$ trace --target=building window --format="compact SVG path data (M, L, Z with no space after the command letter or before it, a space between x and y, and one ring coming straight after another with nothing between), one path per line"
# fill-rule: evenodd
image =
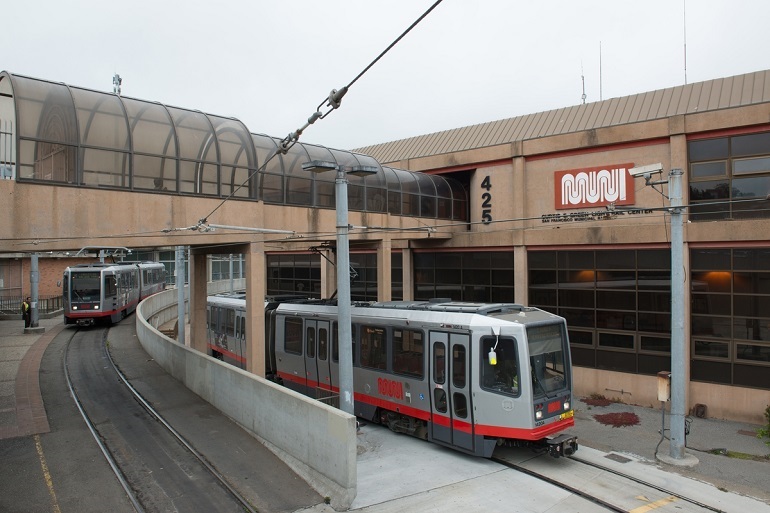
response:
M280 295L299 295L311 298L321 298L321 283L320 256L315 254L297 254L270 254L266 256L268 272L267 295L273 296Z
M351 269L351 286L350 288L352 301L377 301L378 294L377 281L377 253L350 253L349 257Z
M212 281L235 279L243 278L243 271L245 264L244 259L244 255L240 254L233 254L231 255L211 255L211 277Z
M391 259L391 299L394 301L403 300L404 296L403 291L403 256L400 250L392 252Z
M691 249L691 299L692 303L691 322L692 380L766 389L770 389L770 248L722 248L718 249Z
M695 221L725 219L770 218L770 209L767 209L764 200L770 192L770 132L692 141L688 143L690 174L690 220Z
M433 298L450 298L456 301L481 302L514 302L514 258L512 249L504 251L468 252L414 252L414 300L427 300Z
M669 249L635 250L615 250L598 251L530 251L528 255L530 305L561 315L567 319L573 364L580 366L633 373L653 375L670 367L670 253Z

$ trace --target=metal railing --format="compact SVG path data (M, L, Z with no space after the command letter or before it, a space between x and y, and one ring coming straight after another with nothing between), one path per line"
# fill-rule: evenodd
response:
M46 314L62 310L63 306L61 295L52 295L48 296L38 296L38 314ZM0 314L5 315L21 314L21 304L24 298L23 296L6 296L0 298Z

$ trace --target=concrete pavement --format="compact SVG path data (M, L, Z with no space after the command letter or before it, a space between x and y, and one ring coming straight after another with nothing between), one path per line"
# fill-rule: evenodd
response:
M661 413L659 409L615 402L605 406L592 406L582 401L576 401L576 425L573 430L582 445L578 455L610 461L616 456L626 456L629 460L624 469L634 468L639 474L662 473L672 486L689 489L696 485L700 493L722 495L721 501L734 495L736 504L745 497L757 498L755 511L770 511L770 488L766 476L770 474L769 447L754 435L759 426L714 419L693 419L687 441L687 452L698 459L693 467L670 466L657 460L655 450L660 454L668 454L668 442L660 439ZM519 479L500 472L493 462L473 458L403 435L396 435L378 426L364 426L358 436L358 493L351 509L370 512L419 511L429 504L436 511L510 511L504 503L493 501L512 493L512 480ZM22 441L51 430L46 413L53 405L44 404L40 389L42 377L40 362L49 344L64 327L61 317L39 320L44 333L24 334L23 320L0 321L0 440L14 443L20 451L35 451L35 443ZM596 416L607 413L630 413L638 416L639 424L623 427L612 427L599 421ZM138 345L113 354L118 362L143 361ZM320 502L306 511L332 511L330 507ZM174 406L174 415L184 423L185 411ZM198 420L201 406L190 404L194 412L189 418ZM9 482L0 485L0 495L8 493ZM216 451L220 453L227 448L217 440ZM80 443L68 450L82 452L84 446ZM57 363L51 359L48 369L56 369ZM207 410L205 420L217 413ZM520 511L540 511L534 507ZM198 449L205 453L207 446ZM134 322L132 317L123 322Z

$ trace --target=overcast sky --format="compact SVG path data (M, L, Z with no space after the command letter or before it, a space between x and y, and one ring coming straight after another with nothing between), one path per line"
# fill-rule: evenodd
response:
M470 125L579 104L584 88L589 102L770 68L770 0L702 0L584 1L445 0L349 89L340 109L309 128L300 140L345 150ZM197 0L138 0L125 2L78 0L13 0L2 6L0 70L102 91L112 91L112 77L117 71L123 79L123 95L240 119L253 132L282 137L303 124L330 91L346 85L435 1L431 0L251 0L208 2Z

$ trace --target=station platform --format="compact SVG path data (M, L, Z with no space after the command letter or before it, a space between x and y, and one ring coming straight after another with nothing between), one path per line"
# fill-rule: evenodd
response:
M697 484L701 494L715 494L722 503L735 504L735 510L728 507L723 511L770 511L770 489L766 477L770 472L770 447L756 437L757 425L713 419L692 418L687 443L687 454L696 462L691 465L669 465L658 457L669 452L668 440L660 441L661 413L658 409L616 402L601 407L578 400L576 405L576 425L571 432L577 435L581 446L578 455L601 461L619 454L627 458L626 468L643 476L652 472L664 473L671 486L686 489ZM350 510L380 513L422 511L462 512L471 511L545 511L546 504L512 507L509 499L515 491L516 474L492 461L471 457L364 422L358 434L358 492ZM49 458L47 468L40 465L41 447L46 448L46 436L54 436L62 423L56 405L45 402L41 387L57 369L53 349L66 329L60 317L38 321L43 330L24 334L23 320L0 321L0 511L52 511L51 502L62 475L72 469L57 468L56 458ZM131 316L121 324L126 342L110 350L118 365L135 366L130 380L141 388L156 379L164 379L164 393L185 394L185 390L171 390L173 380L151 362L138 344L130 342ZM328 513L334 511L319 496L307 495L302 505L272 498L259 511L302 511ZM211 419L216 413L199 414L206 405L187 400L173 403L173 416L180 419L227 423L229 419ZM251 479L265 479L264 486L278 497L283 493L296 494L306 484L277 480L273 472L255 472ZM69 490L59 490L60 511L104 511L90 508L82 501L70 509L61 497L93 494L91 489L78 489L76 481ZM639 424L616 428L600 420L607 413L627 413L637 416ZM195 447L209 458L208 450L221 454L228 446L214 439ZM19 483L38 481L49 484L38 494L19 487ZM61 450L82 453L88 448L71 442L61 444ZM21 469L10 468L28 452L30 464ZM549 511L564 511L551 505ZM118 505L112 511L125 511ZM20 471L23 477L11 478ZM250 443L262 445L252 438Z

